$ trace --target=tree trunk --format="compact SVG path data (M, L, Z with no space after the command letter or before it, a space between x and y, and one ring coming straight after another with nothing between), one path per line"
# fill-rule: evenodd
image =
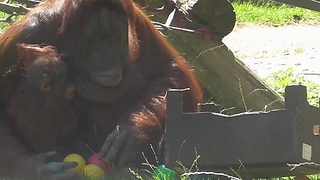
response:
M232 6L226 8L226 0L199 0L189 12L188 17L194 21L209 26L213 34L211 40L204 40L198 36L194 36L189 33L173 30L161 31L166 37L170 44L174 46L194 69L202 86L213 98L215 102L221 105L231 113L235 113L247 111L255 111L279 109L284 107L283 97L270 88L243 63L238 59L234 55L222 41L222 37L228 34L233 28L234 24L232 16L233 10ZM152 20L163 23L165 22L170 12L151 12L146 10ZM159 7L163 5L163 0L145 0L149 7ZM174 26L177 24L173 23L170 25ZM230 7L232 8L230 12Z

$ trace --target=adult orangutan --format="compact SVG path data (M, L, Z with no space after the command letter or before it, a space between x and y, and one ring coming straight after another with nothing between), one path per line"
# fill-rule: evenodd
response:
M44 46L25 44L17 44L19 59L25 68L25 78L15 94L11 99L8 112L10 119L25 141L29 143L31 148L37 153L57 150L58 146L58 140L69 135L76 128L77 122L75 114L69 105L69 99L72 99L74 95L74 85L67 80L68 76L67 65L63 61L61 55L59 55L54 47L50 46Z
M16 43L40 44L45 43L56 47L58 51L66 56L70 79L75 86L76 94L72 101L72 105L78 118L78 124L74 135L85 142L96 152L100 152L102 158L118 167L125 167L132 166L139 167L144 160L142 156L142 151L153 165L154 155L150 147L152 145L161 163L163 162L161 157L162 151L165 116L165 95L167 90L171 88L183 88L190 87L191 89L184 97L183 111L196 111L198 102L202 101L201 90L192 71L178 53L169 44L153 25L144 13L130 0L46 0L30 11L24 18L8 27L0 38L0 71L5 74L0 80L0 99L3 107L7 106L6 102L14 95L16 88L21 82L21 74L15 70L17 58ZM54 175L55 172L74 167L77 163L59 163L50 167L45 164L56 155L52 152L37 154L32 151L29 144L23 144L19 138L16 128L8 121L0 122L0 175L12 178L16 177L46 179L76 179L81 178L77 174L69 173Z

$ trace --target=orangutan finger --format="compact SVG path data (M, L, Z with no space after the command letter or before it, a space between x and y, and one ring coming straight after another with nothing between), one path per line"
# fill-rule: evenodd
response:
M127 133L123 132L118 136L117 137L113 143L107 155L106 160L108 162L114 163L112 162L115 161L116 157L117 154L119 153L123 146L125 142L127 137L126 138L126 134Z
M109 134L104 143L101 149L100 150L100 159L106 160L105 159L105 158L107 155L113 143L118 135L119 134L115 131L114 131L110 134Z
M72 168L76 167L79 164L76 162L58 162L58 163L48 166L49 169L52 174L53 174L65 171Z
M133 158L132 155L133 155L132 151L132 147L134 139L135 138L129 138L131 139L127 140L121 152L121 154L120 154L116 164L118 165L116 166L122 167L126 164L130 162L131 158Z

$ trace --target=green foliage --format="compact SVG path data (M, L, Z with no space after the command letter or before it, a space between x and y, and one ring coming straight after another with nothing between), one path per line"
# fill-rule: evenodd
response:
M4 22L0 22L0 28L3 32L5 29L6 28L9 26L9 23ZM6 19L9 15L5 13L0 11L0 19Z
M239 22L251 23L260 24L273 25L277 25L281 26L291 24L303 22L314 24L320 24L320 13L311 10L303 9L305 8L296 7L284 4L285 5L276 5L271 2L264 2L262 1L258 3L248 2L241 2L236 0L233 4L236 14L238 23Z
M294 74L294 72L293 68L286 68L288 69L277 71L279 72L275 72L268 76L265 80L268 85L273 89L283 96L284 96L285 92L285 87L289 85L303 85L307 87L307 91L308 95L307 96L309 104L318 107L319 101L319 95L320 85L308 80L307 80L303 77L296 74Z

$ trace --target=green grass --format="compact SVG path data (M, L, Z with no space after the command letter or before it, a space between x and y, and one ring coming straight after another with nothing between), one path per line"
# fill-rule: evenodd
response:
M298 23L307 23L319 25L320 23L320 13L314 11L288 5L282 5L278 6L273 3L268 3L262 2L258 5L251 2L242 2L236 1L232 4L235 10L238 22L247 23L261 24L268 25L278 25L280 26L293 24Z
M289 85L303 85L307 87L307 97L309 104L318 107L319 105L320 84L315 83L306 79L300 75L294 74L294 72L293 68L286 68L288 69L281 70L277 72L270 74L265 80L268 85L273 89L283 96L285 95L285 87Z

